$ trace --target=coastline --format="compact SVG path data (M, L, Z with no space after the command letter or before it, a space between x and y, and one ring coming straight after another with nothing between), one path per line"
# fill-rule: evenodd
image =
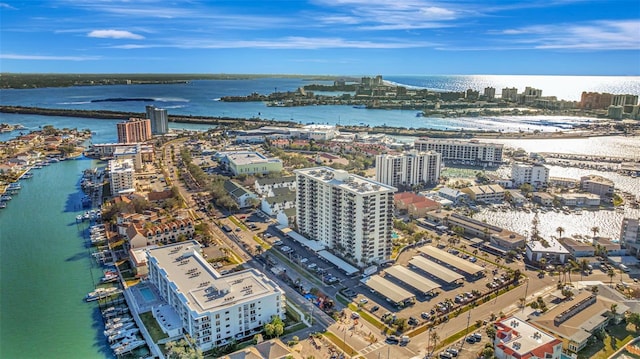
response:
M640 135L640 130L629 126L628 131L623 128L614 130L609 124L607 120L600 124L592 124L588 127L579 127L570 130L553 132L505 132L482 130L444 130L421 128L413 128L384 126L376 126L336 125L339 130L347 132L363 132L402 136L450 138L505 139L558 139L629 135L636 136ZM144 117L145 113L98 110L88 110L58 109L1 105L0 113L27 114L45 116L56 116L116 120L125 120L132 117ZM257 117L251 118L217 117L209 116L183 116L169 115L169 122L192 124L200 124L216 126L227 126L232 129L254 129L264 126L302 127L302 125L293 121L271 120L262 119Z

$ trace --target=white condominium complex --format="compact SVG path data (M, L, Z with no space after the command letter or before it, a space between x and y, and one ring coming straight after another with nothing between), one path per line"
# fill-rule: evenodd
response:
M178 334L186 333L196 341L196 345L202 350L206 350L225 345L233 341L251 337L262 330L264 324L270 322L273 316L285 318L285 296L283 290L263 274L254 269L246 270L222 276L200 255L200 245L194 241L185 241L148 250L149 279L156 287L163 300L171 307L172 315L178 317L183 328Z
M119 159L117 160L109 160L109 166L110 184L111 194L114 196L124 193L135 192L134 171L134 163L132 159Z
M514 186L518 187L524 184L530 184L536 188L547 187L549 180L549 168L543 165L537 164L525 164L517 163L512 165L512 178Z
M415 141L414 148L419 151L434 151L440 153L443 161L461 162L464 164L472 164L493 166L500 165L502 161L503 144L486 143L475 140L442 139L430 138L420 138Z
M299 231L313 240L319 241L331 248L342 257L360 267L365 267L370 264L382 262L390 258L392 249L393 212L394 208L393 193L398 190L393 187L340 170L335 170L327 166L295 170L297 186L296 205L297 223Z
M382 154L376 156L376 181L395 187L403 185L411 186L421 184L433 184L438 183L441 169L441 154L434 152L419 152L414 150L407 153L396 155Z

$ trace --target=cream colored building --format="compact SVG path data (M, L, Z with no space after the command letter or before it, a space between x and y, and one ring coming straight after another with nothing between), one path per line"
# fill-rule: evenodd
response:
M434 152L419 152L414 150L406 153L395 155L385 154L377 155L375 164L376 168L376 181L397 187L402 185L411 186L422 184L437 184L439 180L441 168L441 154Z
M297 186L296 207L296 217L299 232L310 239L320 241L348 261L362 268L371 264L385 261L390 258L392 249L391 236L393 227L394 193L397 189L379 182L328 167L315 167L295 170Z
M122 159L120 160L110 160L108 166L109 170L111 194L114 196L124 193L130 193L135 191L134 164L133 159Z

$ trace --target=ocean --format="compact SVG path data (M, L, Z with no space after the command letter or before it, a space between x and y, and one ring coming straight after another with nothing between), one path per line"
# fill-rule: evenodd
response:
M32 179L22 181L23 188L0 214L0 319L0 358L108 358L112 356L106 345L97 305L82 302L83 296L92 289L99 273L89 254L81 235L82 228L75 224L75 216L81 212L79 181L83 170L96 165L95 161L80 159L54 164L37 171ZM225 103L215 100L223 96L294 90L308 82L294 79L259 79L253 80L197 81L186 84L79 87L18 90L0 90L0 104L54 108L87 109L144 112L144 105L151 104L167 108L171 114L241 117L255 116L306 123L358 124L444 128L474 128L516 130L520 128L554 129L550 122L569 125L590 119L560 117L549 121L536 117L453 119L416 118L415 111L375 110L354 109L350 106L320 106L289 108L266 107L263 103ZM469 87L481 90L485 87L541 87L544 95L571 96L565 99L577 99L583 90L640 94L640 78L583 78L535 77L483 76L387 76L388 81L446 91L463 90ZM505 144L535 152L553 151L636 156L640 153L640 139L636 137L602 137L594 139L510 141ZM94 132L92 143L116 142L116 121L109 120L10 114L0 114L0 122L25 125L27 132L48 125L71 128L90 129ZM607 212L594 219L592 213L585 213L582 218L566 216L558 219L544 218L543 234L554 234L558 225L565 227L567 234L589 234L584 223L601 225L601 234L612 236L619 232L620 214ZM495 216L482 212L478 217L502 222L496 224L526 229L531 219L519 213L513 216ZM119 98L151 98L151 102L91 102L92 99ZM640 180L627 177L625 181L617 179L625 189L640 193ZM558 167L552 169L552 176L579 177L583 173ZM211 126L170 123L170 127L203 130ZM18 136L18 131L0 134L0 142ZM602 173L606 178L615 174Z

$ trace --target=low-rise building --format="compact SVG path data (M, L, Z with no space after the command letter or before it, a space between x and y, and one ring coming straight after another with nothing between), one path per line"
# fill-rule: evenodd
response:
M504 188L498 185L483 185L481 186L473 186L461 189L461 191L468 194L470 199L476 202L489 203L499 203L504 200L505 192Z
M552 237L548 239L543 239L530 241L526 243L526 255L529 260L537 263L544 258L548 264L557 263L565 263L570 253L562 244Z
M456 205L467 202L470 199L468 194L456 189L448 187L443 187L438 190L437 194L441 197L446 199L452 201L454 205Z
M606 251L607 256L622 256L626 254L624 247L622 247L621 243L617 242L613 242L608 238L598 237L592 238L592 243L596 248L600 248L601 251Z
M548 331L565 340L566 345L565 349L574 352L578 352L586 346L590 337L597 331L605 328L612 317L617 323L629 308L624 304L594 294L590 291L583 291L570 300L566 300L540 316L534 316L531 320L532 324L538 327ZM611 304L616 304L616 314L612 313L611 308Z
M252 206L252 200L257 200L257 195L246 188L237 182L232 180L228 180L224 182L224 188L227 192L238 205L239 208L246 208Z
M535 192L533 193L532 194L532 201L541 205L542 206L553 206L554 200L554 196L546 192Z
M604 197L612 197L615 189L613 181L610 180L601 176L594 175L590 175L581 177L580 182L580 186L582 190L591 193Z
M549 184L556 187L573 188L577 187L580 183L580 181L572 178L556 177L550 177L549 180Z
M562 354L562 341L526 322L516 317L509 317L495 323L496 335L494 341L494 350L495 356L499 359L560 359Z
M394 195L394 202L397 209L401 211L406 210L408 214L416 218L423 217L427 212L439 209L441 207L439 203L423 196L410 192L402 192Z
M263 327L276 316L284 320L286 304L284 292L277 284L255 269L245 270L228 274L223 276L214 269L200 253L200 245L194 241L187 241L148 250L149 282L154 285L161 298L167 303L164 308L170 316L176 316L182 328L165 327L159 319L158 323L163 331L175 333L177 329L193 338L197 347L203 351L222 346L245 338L249 338L262 331ZM154 316L161 314L155 309L151 311Z
M192 238L195 233L194 225L191 219L187 219L164 220L154 223L148 222L142 223L138 221L132 222L127 225L126 235L130 248L143 248L152 245L174 243L181 240Z
M275 216L282 211L293 208L295 208L296 196L296 192L289 189L290 188L278 188L273 190L274 194L270 196L263 197L261 204L261 210L265 213L270 216Z
M562 205L569 206L577 206L586 207L595 206L599 206L601 201L601 197L599 195L591 193L559 193L554 196Z
M257 178L254 183L254 188L256 193L261 196L274 196L274 190L280 188L287 188L295 191L296 185L296 180L295 176L284 176L286 177L261 178Z
M571 238L565 237L558 239L562 245L567 249L573 258L590 257L594 256L595 251L595 247L589 243L585 243L580 241L577 241Z
M259 152L249 151L237 151L235 152L220 152L216 154L216 157L220 158L221 164L229 170L235 176L243 174L249 175L258 174L266 174L272 172L281 172L283 167L281 159L275 158L268 158Z

